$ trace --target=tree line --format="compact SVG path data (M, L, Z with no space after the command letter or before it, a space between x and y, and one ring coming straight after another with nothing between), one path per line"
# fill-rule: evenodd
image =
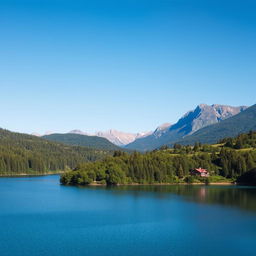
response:
M176 144L172 150L166 147L143 154L136 152L130 154L119 151L115 152L114 156L105 159L94 163L86 163L80 164L73 170L62 175L61 179L61 183L65 184L82 185L93 183L93 182L112 185L115 184L122 184L137 183L142 184L165 183L171 183L188 181L191 182L195 180L189 175L192 169L201 167L207 169L210 173L210 180L217 176L234 180L246 172L256 167L256 150L252 149L248 150L238 150L226 144L226 141L222 141L223 145L204 145L197 143L193 146L184 146ZM244 135L240 135L234 139L233 145L242 138L245 138L246 144L251 147L256 133Z
M37 174L67 169L71 168L72 169L76 167L80 162L95 161L101 159L114 152L85 148L87 147L70 146L63 144L53 142L33 136L18 133L14 133L6 130L0 129L0 175L11 175L24 173L27 174Z
M241 134L234 138L226 138L220 141L220 143L224 143L225 145L225 147L227 147L235 149L253 148L256 148L256 132L254 131L250 131L250 132L245 134Z

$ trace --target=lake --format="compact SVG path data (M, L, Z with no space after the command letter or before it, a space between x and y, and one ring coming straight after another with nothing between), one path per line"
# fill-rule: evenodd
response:
M106 188L102 187L89 187L83 188L63 186L59 185L59 175L52 176L13 178L0 178L0 256L39 256L43 255L52 256L103 255L168 255L172 256L219 255L245 256L255 255L256 233L256 189L251 187L221 186L133 186Z

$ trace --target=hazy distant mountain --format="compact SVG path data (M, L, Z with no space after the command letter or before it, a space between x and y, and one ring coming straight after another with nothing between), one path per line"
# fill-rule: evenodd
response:
M46 135L50 135L54 133L55 132L50 131L46 131L43 135L36 132L30 134L34 136L41 137Z
M89 136L92 135L86 132L80 131L82 130L74 129L76 130L72 130L68 133L74 134L85 135Z
M91 136L78 134L72 133L68 133L64 134L54 134L42 136L42 138L52 141L59 142L69 145L76 146L83 146L89 148L94 148L100 150L120 150L120 148L112 143L108 140L106 138L102 138L97 136Z
M127 145L126 148L144 151L154 149L168 143L174 142L183 138L197 131L202 128L219 122L235 115L243 111L248 107L245 106L235 107L215 104L213 105L200 104L193 110L186 113L176 124L168 126L168 124L163 126L158 127L153 133L148 136L141 138L136 139L135 141Z
M34 132L35 133L30 134L37 137L41 137L42 135L38 133Z
M99 131L95 133L89 134L91 133L84 132L80 130L73 130L68 133L76 134L92 136L96 136L100 137L105 138L112 143L118 146L124 146L132 142L138 138L149 135L150 133L151 132L139 133L128 133L119 131L112 129L105 131Z
M195 142L208 143L215 143L224 138L228 137L232 137L236 136L241 133L246 133L250 131L256 131L256 105L253 105L240 113L234 116L213 125L208 126L201 129L191 135L184 138L177 142L178 143L186 145L187 144L194 144ZM172 145L171 141L168 145Z
M99 132L95 133L96 136L103 137L107 139L111 142L115 144L115 145L122 146L126 145L134 141L139 138L143 137L144 136L149 133L127 133L111 129L112 130L110 130L103 132Z
M106 131L100 131L93 133L89 133L82 131L78 129L74 129L67 133L68 134L74 134L90 136L95 136L103 138L105 138L110 142L118 146L122 146L122 147L134 141L139 138L150 135L152 132L132 133L128 133L115 130L111 129ZM49 135L56 134L56 133L48 131L43 135L42 135L38 133L34 133L30 134L39 137L43 137Z

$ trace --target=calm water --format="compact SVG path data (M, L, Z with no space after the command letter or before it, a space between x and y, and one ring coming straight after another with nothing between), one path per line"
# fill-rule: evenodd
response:
M49 176L45 177L15 178L0 178L0 256L37 256L41 255L54 256L99 255L187 255L191 256L200 255L230 255L234 256L238 255L255 256L256 232L256 189L247 187L197 186L155 186L107 188L82 188L59 186L58 176Z

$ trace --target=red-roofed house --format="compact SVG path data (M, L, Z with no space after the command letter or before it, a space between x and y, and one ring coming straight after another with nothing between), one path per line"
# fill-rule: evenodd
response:
M196 168L191 171L191 175L194 175L204 177L209 177L209 173L207 169L204 169L200 167L201 168Z

